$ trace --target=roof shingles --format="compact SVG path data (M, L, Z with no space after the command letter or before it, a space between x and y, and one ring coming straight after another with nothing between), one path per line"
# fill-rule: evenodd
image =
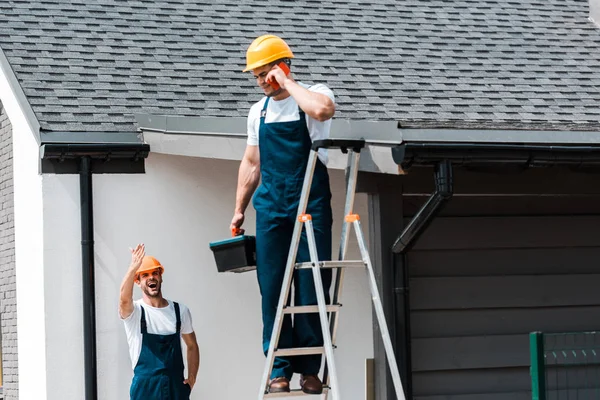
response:
M134 131L134 113L154 113L189 116L245 116L251 104L261 96L249 74L242 73L246 48L255 36L271 31L287 39L296 55L293 68L298 79L311 83L323 82L335 91L338 108L336 118L399 120L404 127L422 127L492 129L521 129L600 130L600 31L588 19L588 0L527 0L510 2L505 0L333 0L323 4L319 1L247 0L197 0L135 1L101 0L93 2L69 0L13 0L0 4L0 47L5 53L43 129L61 131Z

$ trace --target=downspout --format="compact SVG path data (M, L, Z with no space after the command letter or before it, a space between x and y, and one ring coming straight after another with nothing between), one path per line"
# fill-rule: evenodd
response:
M80 193L81 231L83 305L84 354L85 380L85 400L97 400L97 375L96 332L95 295L94 241L93 212L93 195L91 161L90 156L84 156L79 159Z
M434 176L435 190L431 196L413 217L392 246L394 267L399 267L393 269L395 286L394 294L400 298L393 303L397 306L396 315L402 314L403 331L397 331L396 343L404 343L404 361L407 399L412 399L412 351L411 328L410 285L410 277L407 253L444 205L453 196L453 187L452 166L450 161L444 160L435 165Z
M409 251L420 236L440 210L443 205L452 197L453 193L452 168L450 161L444 160L436 164L434 173L435 187L435 191L413 218L397 239L392 248L392 252L404 254Z

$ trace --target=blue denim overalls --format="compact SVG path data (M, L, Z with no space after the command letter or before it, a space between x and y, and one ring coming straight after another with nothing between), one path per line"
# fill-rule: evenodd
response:
M134 375L130 390L130 400L189 400L191 390L189 385L183 383L184 379L184 367L181 344L180 331L181 324L179 304L174 301L174 306L176 314L176 333L168 335L148 334L144 307L141 308L141 332L143 337L141 354L134 370Z
M265 123L266 111L271 98L267 97L260 117L259 140L261 183L254 196L253 202L257 215L256 237L257 257L257 276L262 299L263 335L263 350L266 356L268 351L288 254L291 241L306 168L312 143L306 123L304 112L299 108L300 120L285 122ZM306 213L312 215L319 260L331 260L332 243L331 239L332 217L329 177L326 166L318 158L315 170ZM290 315L285 315L278 348L323 346L323 340L318 313L295 314L293 327ZM292 378L293 373L318 374L321 364L321 355L276 357L271 378L282 377ZM312 270L296 270L294 274L295 305L317 305ZM311 261L304 229L295 261L300 262ZM323 269L322 275L326 301L330 302L329 290L332 278L332 271Z

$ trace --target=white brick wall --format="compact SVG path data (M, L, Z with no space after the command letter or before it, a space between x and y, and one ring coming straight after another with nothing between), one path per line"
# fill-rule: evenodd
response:
M12 158L12 127L0 102L0 311L2 343L3 390L5 400L18 400L17 331L15 270L14 235L14 204Z

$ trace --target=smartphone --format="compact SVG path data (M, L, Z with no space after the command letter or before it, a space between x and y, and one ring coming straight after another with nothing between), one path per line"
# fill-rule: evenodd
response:
M290 71L289 67L288 66L285 62L280 62L278 65L278 67L282 69L286 76L287 75L288 75ZM268 82L274 90L278 90L280 87L276 80L274 79L270 80Z

